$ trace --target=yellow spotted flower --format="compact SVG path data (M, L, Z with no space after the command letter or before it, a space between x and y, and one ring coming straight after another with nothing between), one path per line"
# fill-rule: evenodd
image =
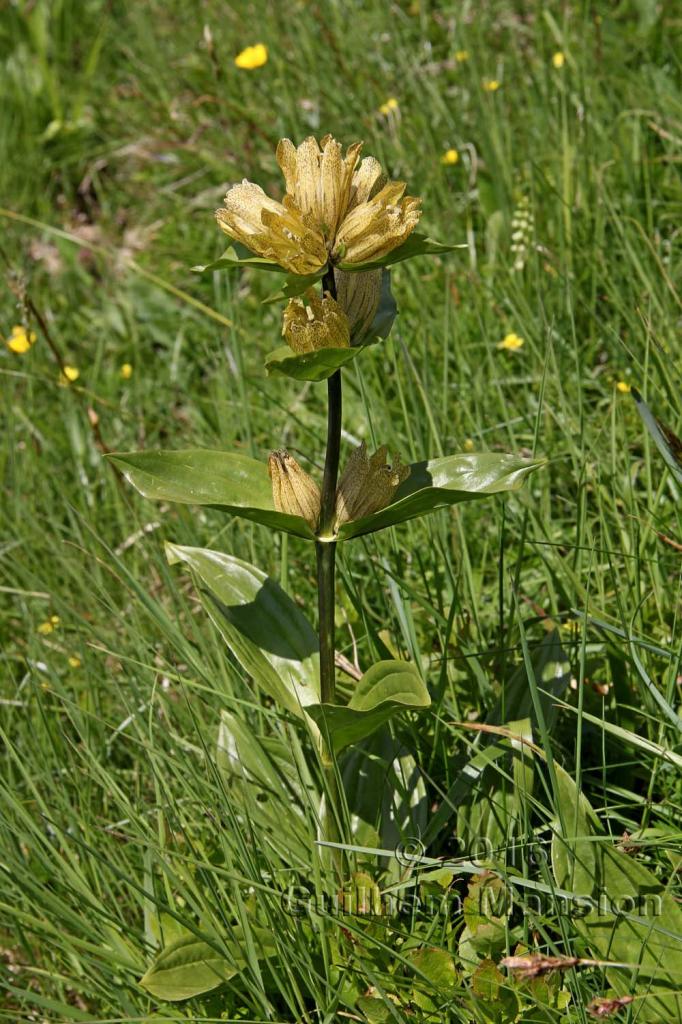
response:
M321 498L319 487L310 476L286 450L282 449L270 453L268 469L272 484L273 503L276 510L285 514L301 516L307 521L312 530L317 529L320 514Z
M363 441L360 446L353 451L339 480L336 497L335 532L346 522L353 521L383 509L391 502L398 487L409 476L410 468L402 464L398 454L394 454L393 464L386 464L388 450L386 446L382 446L369 458L366 445Z
M498 349L513 351L520 349L524 344L524 339L515 333L510 331L498 344Z
M249 46L242 50L235 58L234 62L237 67L241 69L252 70L262 67L268 60L268 51L266 46L260 42L256 44Z
M484 91L491 92L495 92L500 88L500 84L499 80L495 79L484 79L482 84Z
M12 329L9 337L6 341L6 347L15 354L25 354L33 345L37 339L36 333L28 330L22 325L15 325Z
M564 66L565 60L565 56L563 52L558 51L553 54L552 59L552 64L555 69L560 69Z
M631 384L630 384L624 380L617 381L616 387L619 392L623 394L627 394L631 392Z
M455 59L458 63L462 63L468 61L470 56L469 51L465 49L462 49L455 52Z
M81 662L80 658L74 655L68 656L68 664L71 669L77 669L81 666Z
M360 342L366 335L375 318L381 299L382 269L365 272L348 272L335 270L335 280L338 303L348 317L351 343Z
M459 161L459 153L455 148L451 148L446 150L441 157L441 163L445 165L456 165Z
M285 178L286 192L281 203L269 197L258 185L245 181L232 187L225 196L225 206L216 212L219 225L224 232L259 256L273 260L294 274L313 274L324 268L328 262L353 264L380 258L404 242L417 224L420 214L420 200L404 195L405 183L388 182L378 161L371 157L359 160L361 143L350 146L344 155L342 146L328 134L319 142L311 136L297 147L287 138L277 146L277 160Z
M120 374L123 380L129 380L132 376L133 372L133 368L132 364L128 363L123 363L120 369Z
M350 344L350 328L349 321L340 304L327 293L321 296L310 288L304 295L290 300L284 311L282 333L289 347L296 353L304 353L326 348L347 348Z

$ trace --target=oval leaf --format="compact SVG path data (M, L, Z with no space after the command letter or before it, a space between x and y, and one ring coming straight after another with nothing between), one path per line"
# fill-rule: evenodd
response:
M274 508L271 483L266 465L245 455L212 450L189 449L177 451L150 451L127 453L115 453L109 457L121 470L128 481L145 497L156 500L162 500L215 508L283 531L307 539L313 539L313 534L304 518L277 512Z
M139 983L154 997L166 1001L179 1001L208 992L232 978L238 971L238 967L229 961L206 942L199 940L193 933L172 944L162 951Z
M211 550L167 544L167 553L170 564L181 562L187 565L208 588L209 595L202 594L202 603L232 652L244 669L268 695L295 715L303 717L303 708L318 701L320 689L318 640L313 628L295 603L275 581L259 569L235 557Z
M341 262L338 265L341 270L353 272L360 272L390 266L416 256L445 254L460 248L467 248L467 243L448 245L439 242L423 234L414 232L408 238L402 245L394 249L381 258L361 263L352 264Z
M362 677L348 705L313 704L305 708L320 729L328 735L333 747L337 751L371 734L398 711L423 709L431 704L428 691L417 669L412 663L397 661L382 661L374 665Z
M339 531L339 540L346 540L360 535L377 531L454 504L490 495L519 489L527 475L545 463L522 459L511 455L491 453L453 455L411 465L409 476L398 489L393 502L381 511L343 525Z
M358 347L326 348L304 353L295 353L285 344L268 355L265 360L266 373L270 376L286 376L294 379L318 382L331 376L336 370L352 361L362 349Z
M243 928L237 924L227 945L225 955L217 950L218 941L212 944L199 938L193 933L188 932L160 952L152 965L139 982L155 998L171 1002L183 1000L208 992L232 978L246 966L247 960L240 943L245 942ZM266 959L275 953L275 945L266 929L253 927L250 931L252 940L257 940L256 953L259 959Z
M206 265L199 265L191 268L195 273L205 273L217 270L248 267L259 270L273 271L279 273L287 273L286 269L282 267L274 261L254 254L244 246L235 242L227 248L223 254L216 260Z
M301 295L309 288L315 285L324 275L326 267L313 274L306 275L290 274L287 275L281 287L275 292L263 300L263 304L269 304L273 303Z

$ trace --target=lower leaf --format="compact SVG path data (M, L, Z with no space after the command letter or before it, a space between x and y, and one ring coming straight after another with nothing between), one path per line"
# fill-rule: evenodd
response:
M383 661L374 665L363 675L348 705L310 704L305 709L323 733L327 735L335 751L339 750L368 736L398 712L408 710L422 710L431 704L427 688L413 663L397 661Z

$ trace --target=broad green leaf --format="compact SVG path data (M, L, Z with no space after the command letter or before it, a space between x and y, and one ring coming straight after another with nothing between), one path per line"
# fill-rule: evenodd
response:
M430 461L412 464L409 476L399 488L392 503L379 512L345 524L339 529L339 539L343 540L380 530L448 506L494 494L518 490L522 485L527 475L542 465L543 461L529 461L512 455L489 453L451 455Z
M532 670L540 691L540 703L548 730L552 729L559 713L556 698L563 697L569 687L571 676L571 666L557 628L551 628L543 637L541 643L531 651ZM526 664L522 661L509 679L503 682L499 698L485 719L486 723L498 725L511 720L529 719L535 729L538 724Z
M250 252L245 246L235 242L229 246L218 259L206 265L195 266L191 269L197 273L205 273L218 270L248 267L259 270L271 271L286 274L287 270L272 260L260 257Z
M430 947L411 951L407 958L415 972L413 998L414 1002L424 1010L433 1012L454 994L458 976L453 958L447 950Z
M359 845L389 850L409 849L414 837L422 835L428 822L429 808L425 781L415 759L404 745L392 735L388 726L384 725L370 737L353 745L344 756L342 764L343 790L348 807L353 840ZM405 873L405 865L394 858L380 858L380 865L388 864L387 879L397 881ZM372 864L377 862L373 855Z
M552 845L552 867L557 886L590 900L589 910L582 918L575 914L574 923L597 957L633 966L607 969L608 981L620 995L633 992L647 997L638 1001L637 1020L648 1024L682 1019L682 910L673 895L653 873L636 859L616 847L612 838L604 835L598 819L586 798L578 791L572 778L560 766L554 764L562 812L561 821L555 821Z
M365 262L352 264L341 261L338 265L339 269L352 272L360 272L390 266L410 258L423 255L436 255L445 254L460 248L467 248L466 243L454 245L447 245L439 242L423 234L414 231L403 244L379 259Z
M155 998L170 1002L183 1000L208 992L232 978L245 967L247 960L240 946L244 939L242 927L236 925L233 937L227 942L225 954L220 953L217 947L225 943L210 944L189 932L160 952L152 965L139 982ZM252 937L258 940L257 953L261 959L274 955L275 947L266 929L252 928Z
M632 393L636 403L639 414L653 439L659 451L678 483L682 485L682 441L661 421L655 417L637 390L633 388Z
M266 464L244 455L213 450L188 449L168 452L155 450L129 453L114 453L109 457L122 471L130 483L145 497L213 508L272 527L305 539L313 539L313 533L304 518L277 512L274 508L271 485ZM528 474L543 464L507 455L481 453L455 455L411 465L408 478L398 490L394 501L383 510L342 526L337 536L340 541L376 531L460 502L519 489ZM326 349L309 355L330 359L325 353L356 353L359 349ZM305 359L309 356L296 356L292 359Z
M357 1009L362 1012L368 1024L389 1024L396 1019L393 1013L387 1004L383 999L371 996L360 996L357 1000L356 1005Z
M313 287L324 275L326 268L323 268L315 274L306 275L288 274L285 279L281 288L263 300L263 304L270 304L301 295L311 287Z
M115 453L109 457L122 471L127 480L145 497L156 500L162 500L210 507L260 523L306 539L312 539L313 535L307 523L302 517L283 514L274 509L271 483L266 465L245 455L212 450L189 449L176 451L161 451L155 450L127 453Z
M319 382L331 376L336 370L354 360L362 349L358 347L324 348L311 352L295 353L285 344L272 352L265 359L266 373L271 376L284 376L299 380Z
M235 557L211 550L167 544L167 553L170 564L181 562L187 565L208 589L209 595L202 594L202 602L233 654L259 687L277 702L299 717L304 717L303 707L319 702L319 658L317 637L309 622L294 602L277 583L259 569Z
M426 687L417 669L412 663L397 661L382 661L371 667L362 677L348 705L314 704L307 706L306 710L323 732L327 732L336 751L369 735L398 711L422 709L430 705L430 698Z

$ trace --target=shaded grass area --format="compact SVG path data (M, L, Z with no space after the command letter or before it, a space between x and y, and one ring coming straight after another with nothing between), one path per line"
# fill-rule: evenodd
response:
M314 801L305 796L305 738L260 700L200 610L193 587L163 559L163 540L228 550L281 577L313 619L314 594L307 546L214 514L146 504L120 483L102 452L147 447L226 447L260 457L285 444L312 471L319 471L325 426L321 388L264 377L262 359L278 342L280 308L260 305L272 283L249 273L198 278L189 268L219 255L223 241L211 217L229 183L245 176L277 194L276 139L330 131L346 142L357 138L424 201L424 225L435 237L468 245L451 257L401 264L393 274L400 316L390 340L345 372L345 442L387 443L411 461L467 448L543 454L550 461L518 497L464 507L355 544L340 566L338 649L365 667L389 649L422 663L437 700L429 717L408 723L404 736L424 773L428 806L437 805L481 745L454 722L485 720L553 621L571 666L559 709L533 737L575 777L613 838L651 828L638 855L675 892L679 841L680 774L664 753L679 751L681 521L678 489L642 429L626 386L636 384L672 429L680 429L680 22L667 5L565 6L563 13L496 2L482 10L431 4L62 3L10 7L1 27L3 336L24 320L39 336L28 354L0 353L3 428L0 575L2 659L1 932L7 1020L203 1019L334 1020L344 974L331 967L339 930L323 916L314 939L277 908L282 887L323 873ZM178 920L218 935L223 948L248 918L254 900L277 947L266 968L248 938L246 960L229 993L152 1017L154 1004L137 983L155 949ZM289 747L300 809L283 829L254 805L239 813L213 757L221 709ZM430 1011L414 996L405 941L458 950L453 924L406 922L390 935L369 936L351 919L345 971L361 990L398 993L392 1019ZM552 910L508 939L586 955L570 920ZM525 829L545 840L540 824L559 814L560 793L543 774ZM568 976L572 1019L586 1021L586 1003L608 983L596 972ZM433 855L451 853L460 834L485 835L480 807L434 840ZM238 71L233 55L255 40L268 44L270 60L257 72ZM448 1010L454 1020L477 1019L461 985ZM81 371L72 385L59 384L60 361ZM362 957L363 943L388 946L391 956ZM517 352L497 348L511 331L525 340ZM501 723L525 716L503 705ZM495 792L514 787L501 769ZM551 1007L533 1020L564 1019ZM440 163L452 147L459 162Z

